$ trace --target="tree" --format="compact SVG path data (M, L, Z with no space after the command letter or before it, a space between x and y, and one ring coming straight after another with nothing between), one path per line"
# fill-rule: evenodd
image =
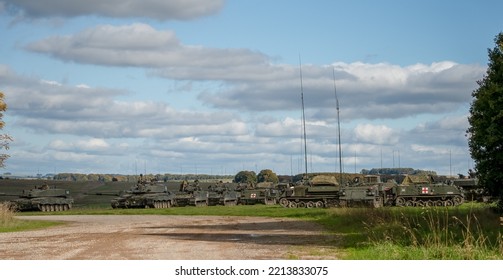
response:
M477 81L479 88L473 91L472 95L473 99L470 109L470 115L468 119L470 126L467 131L470 151L472 157L475 162L475 171L479 180L479 184L484 187L489 194L500 199L500 207L503 200L503 122L503 33L499 33L494 39L496 46L492 49L488 49L489 62L487 71L482 80Z
M234 182L239 183L256 183L257 181L257 177L255 172L253 171L241 171L237 173L234 179Z
M3 120L3 114L7 109L7 105L4 101L4 95L1 91L0 94L0 130L4 128L5 123ZM9 144L12 140L12 139L9 135L5 134L0 134L0 150L3 149L8 150L9 148ZM4 167L5 166L5 162L9 157L9 155L5 154L1 153L3 154L0 154L0 167Z
M257 176L257 181L260 182L267 182L278 183L279 180L278 179L277 175L273 171L269 169L264 169L266 170L261 170Z

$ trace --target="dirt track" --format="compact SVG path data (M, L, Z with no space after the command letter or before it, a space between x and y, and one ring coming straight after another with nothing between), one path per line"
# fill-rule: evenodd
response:
M291 258L306 259L335 259L334 249L328 245L334 237L325 235L320 227L313 223L289 219L250 217L182 216L156 216L150 215L118 216L96 216L41 216L19 217L25 219L50 220L66 221L65 225L32 231L8 233L0 233L0 259L8 259L23 260L28 259L47 260L52 259L61 260L66 259L89 260L122 260L126 259L145 260L151 259L166 260L184 260L197 259L204 260L287 259Z

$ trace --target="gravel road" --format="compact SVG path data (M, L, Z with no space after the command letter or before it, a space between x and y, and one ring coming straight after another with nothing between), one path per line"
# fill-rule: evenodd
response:
M300 259L336 259L335 249L327 244L333 244L333 236L324 234L321 227L315 223L283 218L200 216L131 215L88 215L72 216L40 216L18 217L24 219L65 221L64 225L24 232L0 233L0 260L63 260L68 259L81 260L225 260Z

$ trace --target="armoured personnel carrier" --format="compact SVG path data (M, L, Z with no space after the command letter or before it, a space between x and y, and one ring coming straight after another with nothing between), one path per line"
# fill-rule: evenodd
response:
M260 182L255 185L251 184L243 185L239 188L240 194L239 203L245 205L263 204L270 205L276 204L279 199L279 192L277 188L270 182Z
M305 207L309 208L318 207L316 208L329 207L334 207L339 206L340 186L334 176L324 175L317 175L310 179L304 180L300 183L292 187L283 193L278 203L284 207L296 208L298 207L302 208Z
M464 194L462 190L453 184L437 183L418 183L420 184L399 185L386 191L388 197L393 197L394 205L399 206L456 206L462 204L464 201Z
M45 185L28 190L23 190L23 194L19 195L6 194L2 193L1 195L10 196L17 196L20 197L9 202L12 210L19 211L41 211L45 212L54 211L66 211L72 208L74 201L70 194L70 190L56 188Z
M211 206L215 205L234 206L238 204L240 193L236 191L234 187L224 183L220 182L215 185L208 188L207 205Z
M370 175L366 175L368 176L356 177L354 179L353 184L348 185L341 188L339 198L341 207L349 207L360 206L376 208L383 206L383 197L382 195L383 185L380 180L380 176Z

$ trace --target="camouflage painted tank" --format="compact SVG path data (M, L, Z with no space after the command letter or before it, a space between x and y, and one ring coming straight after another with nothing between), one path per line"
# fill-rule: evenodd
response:
M119 193L118 197L111 200L111 204L112 208L169 208L174 205L175 201L174 202L175 195L167 190L167 186L159 184L155 182L148 182L140 180L137 185L130 190Z
M21 195L14 195L19 197L20 198L10 201L10 208L16 211L41 211L45 212L52 211L66 211L72 208L74 201L70 194L69 190L50 187L47 185L42 185L44 186L34 188L29 190L24 190ZM13 195L7 195L10 196L15 196Z
M318 208L339 206L340 186L334 176L322 175L318 175L308 180L305 180L298 184L292 187L282 194L282 196L278 203L284 207L296 208L298 207L302 208L304 207L311 208L316 207Z

